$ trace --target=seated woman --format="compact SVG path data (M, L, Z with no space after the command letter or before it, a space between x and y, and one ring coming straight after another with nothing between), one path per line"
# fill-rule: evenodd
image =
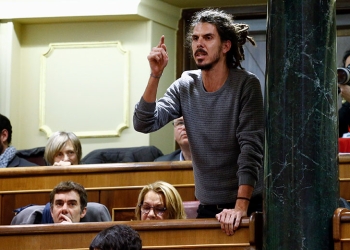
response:
M138 198L138 202L135 211L135 217L139 220L152 220L175 219L186 219L186 215L181 197L177 190L170 184L166 182L162 181L157 181L153 183L146 185L141 191Z
M82 149L81 144L79 138L75 134L71 132L57 131L50 137L45 148L44 158L47 164L50 165L57 166L76 165L80 164L82 156Z
M71 132L57 131L49 138L47 144L45 148L44 157L45 160L48 165L59 166L63 166L76 165L80 164L82 156L82 149L81 144L79 138L75 134ZM42 215L42 223L54 223L51 215L50 206L50 202L45 205Z

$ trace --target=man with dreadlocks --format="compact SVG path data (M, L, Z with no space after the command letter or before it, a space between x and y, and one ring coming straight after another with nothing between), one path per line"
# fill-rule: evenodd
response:
M239 226L242 217L246 216L255 211L262 210L262 167L264 130L262 93L259 81L255 75L244 70L240 63L244 58L243 46L247 40L255 46L254 40L248 36L248 25L234 23L231 15L216 9L206 9L196 13L193 17L187 40L192 49L192 54L197 66L198 70L185 71L179 79L172 83L162 98L156 100L157 89L161 75L168 62L168 57L163 35L158 46L153 48L148 57L151 72L146 89L140 101L135 106L133 121L135 130L145 133L156 131L174 119L183 116L192 154L192 160L195 183L195 194L200 203L198 210L198 218L217 218L221 225L222 230L228 235L232 235Z

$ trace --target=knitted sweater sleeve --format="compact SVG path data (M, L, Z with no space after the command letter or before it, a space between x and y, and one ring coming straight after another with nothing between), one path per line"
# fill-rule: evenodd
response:
M142 96L140 100L135 106L133 121L134 129L139 132L146 133L157 131L171 121L181 116L181 112L179 96L178 89L178 80L173 83L167 90L163 97L156 101L157 102L150 103L146 102Z

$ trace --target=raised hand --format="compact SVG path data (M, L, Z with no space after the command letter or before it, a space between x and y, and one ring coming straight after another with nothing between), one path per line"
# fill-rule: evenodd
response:
M164 69L167 65L168 61L168 56L166 46L164 42L165 38L162 34L159 44L155 47L153 47L150 53L147 58L148 58L151 70L151 72L152 76L156 77L160 77Z

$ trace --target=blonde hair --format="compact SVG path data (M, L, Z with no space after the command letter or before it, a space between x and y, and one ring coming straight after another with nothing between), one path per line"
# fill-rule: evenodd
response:
M141 220L141 210L139 205L143 204L144 198L146 194L150 191L154 191L158 194L163 194L165 198L164 204L166 208L170 219L186 219L186 215L183 204L182 199L180 195L173 185L163 181L157 181L147 185L143 188L139 194L138 201L135 211L135 216L137 220Z
M54 159L60 150L64 147L67 142L67 141L71 141L72 144L77 155L78 161L78 163L80 163L82 156L82 149L80 141L78 137L72 132L71 132L58 131L53 134L52 135L48 140L46 147L45 146L44 158L47 164L52 165L54 164Z

